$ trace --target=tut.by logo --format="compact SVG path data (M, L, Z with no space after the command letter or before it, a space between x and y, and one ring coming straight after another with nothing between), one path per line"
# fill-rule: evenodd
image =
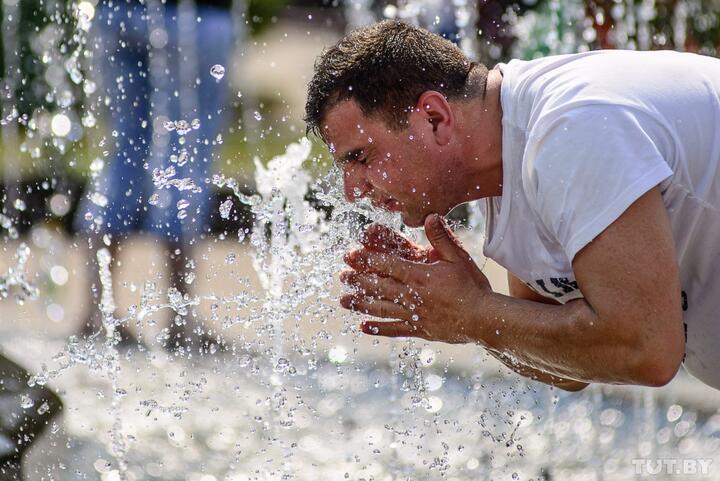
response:
M653 459L645 458L636 458L631 460L635 470L635 474L644 476L661 475L681 475L685 476L690 475L704 476L708 474L713 459L701 458L692 459L660 458Z

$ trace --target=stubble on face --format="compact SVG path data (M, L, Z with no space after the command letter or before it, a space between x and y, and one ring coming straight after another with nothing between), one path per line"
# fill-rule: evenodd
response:
M391 129L381 118L367 118L353 101L344 101L331 108L325 118L323 138L339 168L343 170L346 196L350 202L355 201L354 191L362 192L369 191L366 196L371 198L376 206L385 210L400 211L405 224L412 227L422 226L426 216L432 213L446 214L443 192L443 175L438 169L438 160L428 150L428 139L408 128L401 130Z

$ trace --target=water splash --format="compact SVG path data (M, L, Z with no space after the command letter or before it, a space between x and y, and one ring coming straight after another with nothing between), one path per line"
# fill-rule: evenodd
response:
M25 271L27 263L30 257L31 251L27 244L21 243L18 247L14 259L14 265L10 267L5 275L0 275L0 299L5 299L9 297L11 293L14 293L14 299L16 303L22 305L28 300L34 300L38 298L39 294L39 289L28 279Z

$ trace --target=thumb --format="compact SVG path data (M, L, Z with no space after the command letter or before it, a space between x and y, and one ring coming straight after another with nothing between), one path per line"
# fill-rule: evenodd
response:
M426 236L435 250L439 253L441 258L446 261L455 262L466 260L469 256L462 246L460 242L446 224L443 218L437 214L431 214L426 217L424 225Z

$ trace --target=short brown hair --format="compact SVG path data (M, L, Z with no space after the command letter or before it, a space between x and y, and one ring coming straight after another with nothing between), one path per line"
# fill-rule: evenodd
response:
M427 90L435 90L445 95L448 99L484 95L487 81L487 69L484 65L471 62L455 44L428 31L397 20L385 20L353 31L321 55L316 62L314 75L308 86L305 119L308 131L322 137L321 124L329 109L341 101L351 99L357 102L365 116L378 115L386 121L391 128L401 129L406 123L408 113L415 105L420 95Z

